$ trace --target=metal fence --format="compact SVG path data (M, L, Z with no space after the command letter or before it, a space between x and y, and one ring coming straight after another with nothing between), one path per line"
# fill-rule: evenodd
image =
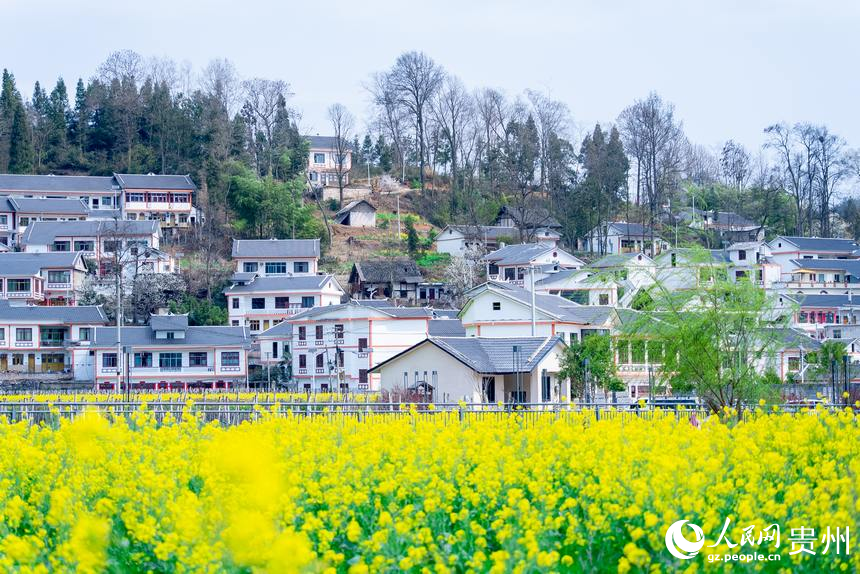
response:
M679 420L688 420L695 426L715 413L703 408L631 408L627 405L551 403L497 404L460 404L394 403L372 402L368 403L348 402L305 403L295 402L207 400L190 401L170 400L149 402L135 401L118 401L94 402L77 400L52 402L34 401L0 402L0 421L55 424L64 419L74 419L87 413L96 412L109 419L129 418L136 413L144 411L159 424L171 419L179 420L186 415L193 415L205 423L216 421L224 425L233 425L269 417L310 417L325 418L333 421L348 419L361 421L371 417L410 417L416 420L438 420L447 423L476 422L490 417L515 416L526 426L546 417L584 419L579 415L588 414L587 420L619 420L623 422L641 419L649 420L657 417L674 416ZM808 408L780 405L780 411L795 414L808 414L816 412ZM752 410L744 410L734 420L744 420L752 415ZM828 407L834 410L845 407Z

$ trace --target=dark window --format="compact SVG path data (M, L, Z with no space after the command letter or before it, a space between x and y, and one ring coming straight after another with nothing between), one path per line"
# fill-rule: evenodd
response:
M738 253L738 259L741 260L746 260L747 256L747 254L745 250L739 250Z
M189 366L207 366L208 362L208 354L205 352L189 352Z
M368 370L366 369L360 369L359 372L359 385L366 385L368 381Z
M306 327L304 326L299 326L298 329L298 337L299 341L305 341L306 339Z
M343 339L344 335L344 325L340 324L336 324L334 327L334 335L335 339Z
M159 368L174 369L179 370L182 366L182 354L173 352L167 353L159 353Z
M251 302L252 304L252 309L265 309L265 298L252 298Z
M232 297L232 308L235 309L239 309L240 303L239 299L238 297L234 297L233 299Z
M253 273L257 272L258 268L258 263L256 262L244 262L243 266L244 272L249 273Z
M314 297L312 296L303 296L302 298L301 307L304 308L312 308L314 305Z
M232 351L230 352L221 352L221 362L222 366L239 366L240 363L239 352Z
M322 325L318 325L316 326L315 327L315 334L316 340L322 340L324 337L323 332L323 327Z
M273 341L272 344L271 358L278 358L278 345L277 341Z
M307 273L309 270L309 266L308 262L293 262L293 268L295 273Z
M323 368L324 366L324 358L323 354L319 354L317 355L316 356L315 362L316 364L316 368Z
M307 364L306 366L307 359L306 355L302 354L303 355L299 355L299 368L306 368Z
M102 368L113 368L117 367L117 353L106 353L102 355Z
M497 311L501 309L501 302L497 301L496 301L492 303L492 309L495 311Z
M368 342L367 338L359 338L358 341L358 351L360 352L364 352L367 350L368 346Z
M289 297L281 296L275 298L275 309L285 309L289 307Z
M265 264L266 274L287 274L287 266L286 262L268 262Z
M143 367L152 367L152 352L141 352L139 353L134 353L134 367L138 368Z

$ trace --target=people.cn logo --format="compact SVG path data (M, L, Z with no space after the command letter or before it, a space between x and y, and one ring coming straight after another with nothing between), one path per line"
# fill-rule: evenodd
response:
M689 522L688 520L681 520L672 524L666 531L665 540L667 548L672 555L680 559L690 559L696 556L703 546L705 541L702 529L698 526ZM695 537L694 541L687 540L682 531L685 524L689 524Z

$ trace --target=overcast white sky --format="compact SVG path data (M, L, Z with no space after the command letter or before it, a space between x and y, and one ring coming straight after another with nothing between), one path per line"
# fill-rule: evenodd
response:
M111 51L128 48L147 56L167 56L200 69L213 57L230 58L244 77L259 76L288 80L296 94L291 103L304 113L303 127L310 133L327 132L326 109L333 102L345 103L363 123L368 107L365 85L371 72L388 68L400 52L423 50L470 87L494 86L514 95L529 87L544 90L567 104L580 127L613 120L625 106L654 89L674 104L691 140L714 147L731 137L755 149L762 143L762 128L779 120L823 122L855 147L860 146L860 76L858 72L860 4L857 0L757 0L541 1L436 0L431 2L390 1L164 0L0 0L0 65L14 72L22 91L29 96L36 79L50 85L61 75L71 87L79 76L89 77Z

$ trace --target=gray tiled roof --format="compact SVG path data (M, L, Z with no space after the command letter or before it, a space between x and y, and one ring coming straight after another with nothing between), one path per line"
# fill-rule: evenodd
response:
M651 229L648 227L638 223L618 222L609 222L609 229L614 230L618 235L637 237L650 237L651 233ZM653 237L657 238L658 234L655 232Z
M28 226L20 242L25 245L46 245L52 243L56 237L88 237L117 235L122 236L148 236L159 233L159 221L139 221L135 220L103 221L86 220L82 221L34 222Z
M557 295L551 295L535 294L535 305L537 309L550 315L557 317L562 321L589 325L604 325L614 316L615 308L607 306L590 306L580 305ZM519 287L504 283L489 282L488 287L513 298L527 305L531 305L531 292Z
M276 337L291 338L293 331L293 324L287 321L282 321L259 334L258 337Z
M569 279L572 275L584 273L584 270L580 269L559 269L557 272L553 273L542 279L536 281L536 285L543 286Z
M536 337L497 338L473 337L432 337L412 347L375 367L372 371L377 372L382 365L422 345L432 344L443 350L478 373L491 374L502 374L518 372L528 373L532 371L539 363L559 342L564 343L560 336L546 338ZM514 354L514 346L519 350Z
M196 326L188 327L185 332L185 338L175 339L156 339L154 330L149 326L121 327L121 341L123 345L136 346L148 346L152 345L167 346L247 346L250 340L248 332L245 327L213 326ZM115 327L100 327L95 330L95 346L102 347L114 347L117 343Z
M252 240L234 240L232 248L232 257L320 257L320 239L274 239Z
M590 264L589 267L598 268L607 268L624 266L629 262L636 259L641 255L641 259L647 263L654 263L647 255L640 253L624 253L622 254L610 254L605 256Z
M323 136L316 135L312 136L306 136L311 149L331 150L336 148L337 138L333 136Z
M100 306L15 306L9 305L8 301L2 300L0 304L0 321L22 321L45 322L54 322L66 324L107 324L107 317Z
M771 241L771 245L777 245L781 239L789 242L796 246L801 250L808 251L828 251L836 253L850 253L860 248L856 241L850 239L834 238L819 238L786 236L779 236ZM776 249L781 249L777 246Z
M189 175L133 174L123 174L115 173L114 176L119 184L124 189L143 189L166 190L188 190L193 191L198 189Z
M483 240L488 239L511 238L512 240L518 237L518 229L505 226L485 226L463 225L450 225L449 228L462 234L466 240L472 241L478 239Z
M244 285L233 285L227 288L224 292L228 294L301 290L313 290L322 288L329 281L336 281L332 275L308 275L306 276L287 276L257 277L251 282Z
M114 178L110 176L71 176L49 175L22 175L0 174L0 191L11 192L25 192L29 193L50 192L109 192L114 191Z
M31 198L16 196L1 196L0 211L13 211L17 213L50 214L59 214L86 215L90 211L81 199L71 198Z
M407 258L396 258L392 259L374 259L355 262L350 277L350 283L357 279L362 282L373 283L387 283L392 282L396 284L401 282L412 283L419 283L424 280L415 261Z
M520 208L509 206L503 206L500 210L497 221L501 220L504 216L508 216L518 225L522 225L526 228L538 228L542 227L551 228L561 228L561 224L550 214L549 210L544 207L532 206L527 207L524 214Z
M182 314L180 315L151 315L150 320L150 328L153 330L160 330L164 331L171 330L173 331L184 330L188 328L188 314Z
M801 307L810 308L834 308L850 306L860 306L860 296L855 297L844 294L785 294L784 296L797 302Z
M77 252L61 252L39 253L17 252L5 252L0 254L0 276L31 276L39 274L42 269L69 269L74 268L81 254Z
M551 245L543 243L525 243L523 244L509 245L496 250L484 256L481 260L492 262L498 265L522 265L527 264L544 254L558 249Z
M860 280L860 260L854 259L848 259L823 258L819 259L792 259L790 262L799 268L818 270L840 270L852 275L855 280Z
M435 337L465 337L466 334L465 329L460 320L452 319L434 319L429 322L429 335Z
M376 207L366 200L360 199L351 202L347 204L342 208L335 214L334 218L337 219L342 215L344 215L359 205L363 203L370 207L373 211L377 211Z
M339 311L351 307L364 307L373 309L389 316L403 318L429 318L433 316L433 310L421 307L400 307L394 306L389 300L350 300L349 302L332 305L314 307L294 316L292 319L299 320L305 320L334 311Z

